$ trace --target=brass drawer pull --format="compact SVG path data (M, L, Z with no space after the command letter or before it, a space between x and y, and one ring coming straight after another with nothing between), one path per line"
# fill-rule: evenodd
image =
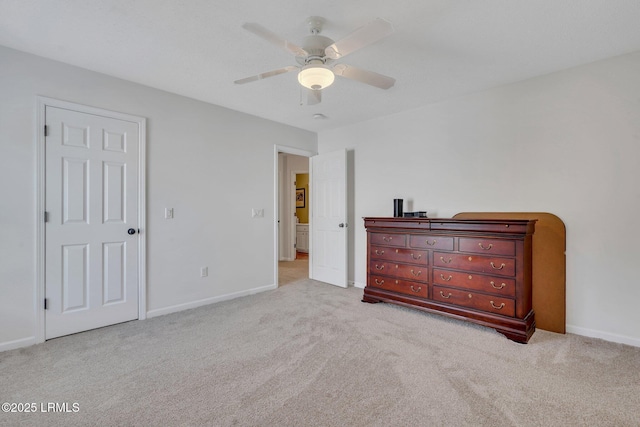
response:
M493 262L490 262L490 264L493 269L502 270L506 265L503 263L502 262L500 267L496 267Z
M479 244L479 247L484 250L490 250L492 248L492 244L489 244L488 247L484 247L481 241Z
M440 291L441 298L442 297L446 299L449 299L452 295L451 293L447 293L449 294L445 296L446 295L442 292L444 291Z
M494 301L490 301L491 306L495 309L502 309L505 305L505 303L504 302L499 305L501 306L496 306L494 303Z
M438 241L434 239L431 244L429 241L430 240L426 240L426 244L430 246L434 246L437 242Z
M390 242L392 239L392 237L383 236L383 240L386 242Z
M417 258L415 257L413 253L411 253L411 258L415 260L417 260L421 259L421 254L418 254Z
M378 279L375 279L375 283L378 285L382 285L384 284L384 280L379 281Z
M419 286L417 290L415 289L413 285L410 286L410 287L413 292L418 293L421 291L421 286Z
M412 268L410 271L412 275L416 277L420 276L421 272L421 270L419 270L416 274Z
M443 274L440 274L441 279L445 281L450 281L452 278L451 274L450 276L449 274L448 278L445 278Z
M441 256L440 259L442 262L447 264L452 262L452 258L450 258L447 260L443 259L445 258Z
M385 251L384 250L380 251L376 249L375 252L376 255L384 255Z
M490 282L491 286L495 289L499 289L497 290L503 289L506 285L505 283L501 283L501 285L500 286L496 286L494 281L492 281Z
M382 270L384 269L384 265L382 265L380 266L376 264L375 267L377 270Z

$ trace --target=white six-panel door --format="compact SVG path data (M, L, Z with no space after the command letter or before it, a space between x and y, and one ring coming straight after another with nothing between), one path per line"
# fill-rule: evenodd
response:
M347 214L346 149L314 156L311 162L311 238L311 274L313 279L321 281L345 288L348 286L347 275Z
M48 133L45 139L45 203L48 219L45 225L45 289L48 307L45 312L45 338L48 339L138 318L138 163L140 136L138 123L46 105L45 117Z

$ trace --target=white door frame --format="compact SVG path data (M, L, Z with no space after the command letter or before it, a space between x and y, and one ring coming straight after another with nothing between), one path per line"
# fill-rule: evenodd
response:
M309 158L317 154L317 152L305 150L287 146L278 145L274 145L274 285L276 289L279 285L279 227L278 220L280 216L279 207L280 187L279 176L279 164L278 153L285 153ZM309 271L311 271L312 263L311 257L309 257ZM310 217L309 222L309 228L311 231L312 225L312 220Z
M45 110L48 106L77 111L136 123L138 124L140 140L138 158L139 165L138 187L138 221L140 232L138 236L139 241L138 250L138 320L146 319L146 221L146 196L145 192L146 162L146 118L97 108L41 96L37 96L36 141L37 168L36 185L36 210L37 214L36 229L36 272L34 309L36 317L34 334L36 343L41 343L45 341L45 312L44 308L45 288L45 225L44 221L46 181L45 170L45 137L44 133L45 119Z

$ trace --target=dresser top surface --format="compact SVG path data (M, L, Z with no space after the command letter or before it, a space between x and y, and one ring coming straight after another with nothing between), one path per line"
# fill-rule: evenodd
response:
M366 229L384 228L423 231L484 231L504 233L521 233L532 234L534 230L536 219L463 219L441 218L412 218L380 217L363 217Z

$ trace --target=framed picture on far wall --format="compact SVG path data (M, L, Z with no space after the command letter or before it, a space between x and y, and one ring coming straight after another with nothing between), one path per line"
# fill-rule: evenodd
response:
M306 199L305 194L305 189L303 188L298 188L297 187L295 196L296 204L296 208L304 208L305 206Z

